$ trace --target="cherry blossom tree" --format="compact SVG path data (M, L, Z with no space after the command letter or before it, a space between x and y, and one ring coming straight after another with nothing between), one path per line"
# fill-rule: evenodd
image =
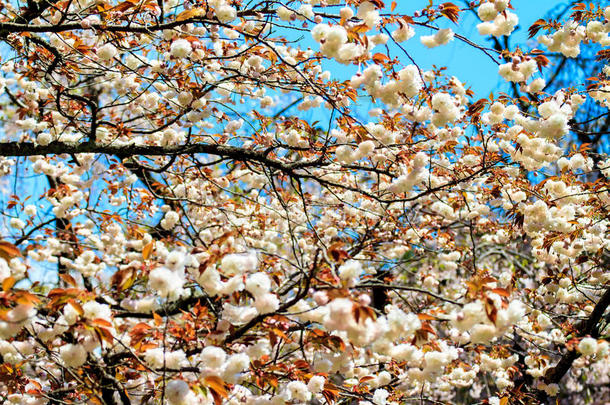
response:
M5 404L363 404L480 404L605 403L610 400L610 294L609 213L610 157L604 156L610 97L610 7L574 2L551 18L542 15L529 29L529 41L515 39L520 10L507 0L444 3L421 1L414 13L399 1L363 0L123 0L29 0L25 3L4 1L0 10L2 139L0 146L2 237L0 244L0 397ZM483 55L506 91L481 95L445 68L414 57L413 47L438 48L451 43ZM475 35L461 35L465 16L479 19Z

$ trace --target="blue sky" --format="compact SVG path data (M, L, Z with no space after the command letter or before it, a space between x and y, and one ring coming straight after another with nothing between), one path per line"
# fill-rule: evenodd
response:
M447 45L432 49L426 49L415 37L407 43L409 50L416 61L422 64L422 68L430 68L432 64L448 67L448 75L454 75L471 87L480 98L489 96L490 91L498 90L498 85L504 84L497 73L497 66L482 52L458 40L453 41ZM528 40L527 30L538 18L544 18L547 12L557 7L562 8L566 6L567 1L549 0L512 0L514 11L519 17L519 27L511 36L511 46L529 44L531 48L536 46L533 40ZM445 21L442 27L452 28L458 33L470 39L477 44L490 47L492 43L479 34L476 25L480 22L473 12L461 13L458 25ZM403 2L416 5L407 9L416 9L417 5L425 5L427 1L419 0ZM429 35L433 30L418 27L417 35ZM456 5L462 6L461 2L455 1Z
M446 45L431 49L424 47L419 40L420 36L433 34L434 30L424 27L416 26L416 36L401 44L409 53L420 67L425 70L431 69L432 65L448 67L446 73L449 77L455 76L464 83L466 88L471 87L475 94L473 100L488 97L491 92L508 91L508 83L498 75L498 65L480 50L456 39ZM519 24L510 38L511 51L517 44L523 49L531 49L537 47L537 42L528 38L527 30L537 19L544 18L553 10L566 8L567 0L512 0L513 10L519 17ZM492 47L492 42L479 34L476 26L481 20L471 11L461 13L459 23L455 24L443 17L432 23L441 28L451 28L457 33L481 46ZM333 79L348 80L357 72L358 67L353 65L346 66L332 61L324 61L323 68L330 71ZM429 0L398 0L395 14L410 15L428 5ZM319 45L307 34L301 31L296 35L287 31L280 31L289 38L296 40L302 48L319 49ZM301 118L319 122L324 126L328 123L329 111L323 108L300 113ZM375 106L365 98L361 98L353 108L358 116L364 119L367 112ZM412 64L399 48L389 43L391 56L397 56L403 65ZM277 108L290 104L296 95L283 96ZM453 0L454 4L464 8L465 1ZM387 10L382 10L384 14L389 13L390 0L385 0ZM384 52L384 47L378 46L372 52ZM332 12L336 14L341 6L337 6ZM441 0L435 0L434 4L441 4ZM369 32L369 36L377 32ZM295 110L289 112L295 114Z

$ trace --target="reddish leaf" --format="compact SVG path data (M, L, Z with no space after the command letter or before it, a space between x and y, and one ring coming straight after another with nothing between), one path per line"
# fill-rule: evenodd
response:
M446 17L452 22L457 24L459 17L460 10L459 7L452 3L448 2L442 4L441 14Z
M539 19L536 21L529 27L528 32L528 37L531 38L535 36L540 30L546 26L546 21L543 19Z
M479 99L479 100L473 103L468 107L467 114L472 116L473 115L480 113L485 107L488 101L487 99Z
M596 55L596 59L597 61L610 60L610 50L606 49L605 49L598 51Z

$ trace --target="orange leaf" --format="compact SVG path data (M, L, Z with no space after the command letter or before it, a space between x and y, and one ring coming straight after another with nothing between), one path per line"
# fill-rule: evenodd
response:
M358 34L359 33L363 33L369 31L370 28L369 28L367 24L362 24L360 25L354 26L351 31L354 33Z
M308 362L304 360L300 359L298 360L297 360L293 363L296 368L307 370L311 367L310 366Z
M104 319L100 318L96 318L91 321L92 324L94 325L111 328L113 326L112 323Z
M22 256L20 250L14 245L6 241L0 241L0 257L8 261L15 257L20 257Z
M129 1L124 1L126 2L121 3L112 9L114 11L124 12L131 8L132 8L136 5L135 4Z
M93 404L103 405L102 404L102 402L94 395L87 399Z
M16 279L14 277L10 276L9 275L2 283L2 288L4 292L6 292L10 290L15 284L16 283Z
M39 303L40 303L40 299L35 295L25 291L19 291L16 300L17 303L23 305L33 305Z
M270 332L286 341L287 342L291 342L291 340L284 332L277 328L271 328Z
M329 390L323 390L322 393L325 399L328 404L332 404L334 403L337 396L335 393Z
M71 305L77 312L81 317L82 315L83 317L84 311L82 307L79 303L72 299L70 299L66 305Z
M100 340L100 342L105 341L109 343L113 343L114 338L112 333L111 333L109 329L102 327L97 327L97 326L93 328L95 332Z
M205 9L201 8L194 8L192 9L186 10L182 12L176 17L176 21L182 21L190 19L197 17L201 17L205 16L206 12Z
M423 321L428 320L435 320L436 318L430 315L423 313L421 313L417 315L419 319Z
M142 256L144 260L148 260L151 255L154 245L154 240L150 242L145 246L144 247L142 251Z
M339 263L343 263L349 256L348 252L344 249L342 249L345 244L341 241L336 241L329 246L327 251L330 259L331 259L335 262Z
M158 326L162 325L163 321L162 317L155 312L153 312L153 318L156 326Z
M387 55L386 55L382 53L375 53L372 58L375 63L384 63L391 60L390 59Z
M131 334L143 333L151 329L152 327L146 323L141 322L129 329Z
M327 339L327 344L324 345L332 349L333 348L336 350L343 352L346 348L345 344L341 338L337 336L329 336Z
M509 297L510 296L510 292L507 290L503 288L496 288L489 290L492 292L505 297Z
M391 11L394 11L397 5L397 2L396 1L392 1L391 6Z
M205 383L212 392L213 394L215 393L219 396L223 398L228 398L228 393L225 382L221 378L217 376L208 376L203 379ZM216 396L214 395L215 403L216 401Z
M63 274L59 274L59 276L65 283L69 285L76 286L76 280L70 275L66 273L61 273Z

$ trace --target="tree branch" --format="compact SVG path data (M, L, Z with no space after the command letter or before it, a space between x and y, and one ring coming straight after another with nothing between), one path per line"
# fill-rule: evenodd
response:
M578 337L584 337L588 335L594 338L598 338L600 333L598 325L606 310L610 305L610 288L607 288L604 294L595 306L593 311L589 317L581 322L577 327ZM574 347L564 354L556 366L548 370L545 376L545 379L548 384L553 383L558 383L569 370L575 360L579 358L581 355Z
M225 157L240 161L255 161L280 170L291 170L308 166L307 162L284 163L268 158L264 152L232 146L202 143L187 145L167 146L131 145L103 145L92 143L65 143L56 141L44 146L32 143L12 142L0 143L0 156L9 156L14 157L25 156L93 153L115 155L122 159L133 156L171 156L181 154L191 154L202 153ZM319 164L318 159L310 164Z

